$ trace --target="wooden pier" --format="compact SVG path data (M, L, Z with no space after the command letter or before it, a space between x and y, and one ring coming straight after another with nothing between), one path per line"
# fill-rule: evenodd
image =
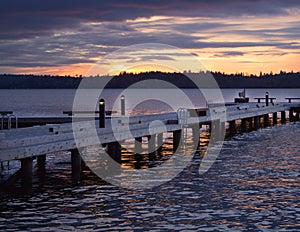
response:
M273 126L279 123L278 116L280 112L281 124L287 123L287 118L291 121L299 121L300 102L289 102L285 103L277 103L271 102L267 107L265 103L232 103L223 105L217 104L201 109L184 109L180 112L148 115L108 117L105 118L105 128L99 128L99 118L95 117L90 118L86 117L82 118L71 117L49 118L51 117L39 118L19 118L18 120L21 125L26 126L26 122L29 127L6 130L0 130L0 162L15 160L21 160L22 186L26 189L30 189L32 185L33 159L37 158L38 166L45 166L46 154L67 150L71 151L72 177L74 183L79 183L81 174L81 159L78 149L85 147L101 144L106 147L108 153L116 160L120 160L121 154L121 147L118 141L135 138L136 141L141 141L142 136L148 138L149 151L154 148L161 149L157 144L162 144L162 134L168 132L173 132L173 146L175 151L179 145L181 133L184 127L197 128L203 124L214 125L216 134L221 134L227 130L227 134L231 136L237 133L237 122L240 121L241 132L246 132L249 130L256 130L262 127L271 126L271 117ZM196 142L199 143L199 129L194 129L193 133L198 138ZM73 137L78 132L80 143ZM150 131L149 126L155 121L160 122L152 126ZM136 151L138 153L139 148L137 142ZM184 113L185 117L181 117Z

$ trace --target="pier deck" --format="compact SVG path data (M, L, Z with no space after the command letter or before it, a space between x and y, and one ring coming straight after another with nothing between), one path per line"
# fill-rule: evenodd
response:
M48 153L72 149L76 149L76 144L74 139L73 130L77 130L86 131L82 133L86 138L83 146L87 146L94 145L99 142L99 138L93 138L93 133L89 132L90 128L97 127L97 120L92 120L88 121L79 121L74 123L72 128L72 122L60 124L49 124L42 126L38 126L0 131L0 161L6 161L41 155ZM125 116L120 117L106 118L106 128L97 128L97 135L103 143L109 143L127 139L148 136L152 133L155 134L180 130L182 127L178 121L178 116L176 112L170 113L149 115L131 116L130 118ZM190 126L196 123L208 123L217 120L230 122L234 120L245 119L253 117L285 111L289 111L293 108L300 107L300 103L278 103L266 106L262 103L244 103L223 107L217 106L209 108L206 116L188 117L186 124ZM164 126L151 127L153 131L149 132L149 124L156 120L163 122ZM114 123L114 127L117 127L117 131L112 131L111 123ZM70 118L60 118L64 121L70 121ZM53 119L49 122L59 122L59 119ZM92 125L96 122L96 126Z
M286 121L286 112L289 112L289 120L299 120L299 116L300 102L280 103L272 103L267 106L263 103L252 103L231 103L224 106L216 104L206 109L188 110L187 109L181 112L186 115L184 119L180 116L180 112L146 115L109 117L105 117L105 128L99 128L99 119L94 115L90 117L81 118L76 116L70 117L34 119L27 119L30 123L30 120L38 121L42 124L49 123L44 125L6 130L0 130L0 162L14 160L21 160L23 173L32 173L26 169L32 169L32 159L35 157L45 157L46 154L60 151L71 150L74 156L79 153L73 152L80 148L101 144L103 145L108 144L111 149L114 146L119 146L118 141L135 138L137 140L143 137L148 137L155 135L160 135L166 132L173 132L173 147L178 146L174 143L179 139L175 137L180 135L180 131L185 127L190 127L217 122L217 128L225 130L225 122L229 123L230 134L236 133L236 120L242 120L242 131L247 132L247 123L254 124L256 130L260 127L260 118L263 117L265 126L269 126L269 115L272 114L273 118L273 124L277 124L277 113L281 112L281 121L284 125ZM78 161L76 165L72 163L72 170L80 170ZM26 119L18 119L24 123ZM77 135L75 140L74 134Z

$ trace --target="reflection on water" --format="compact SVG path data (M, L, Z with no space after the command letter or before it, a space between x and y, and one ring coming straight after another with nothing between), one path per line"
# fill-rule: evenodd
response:
M199 175L198 169L208 141L206 132L201 134L200 155L197 153L192 160L190 166L185 169L176 177L160 186L145 190L124 190L106 183L100 180L88 170L84 169L84 182L82 186L71 187L70 174L69 154L63 152L59 156L49 155L47 162L47 171L44 184L32 197L2 198L0 204L0 230L5 231L10 230L53 231L76 230L90 231L125 230L130 231L134 230L175 231L187 230L194 231L251 231L255 230L268 231L300 231L300 204L299 200L300 178L300 143L299 139L300 127L299 123L283 126L263 129L246 134L238 135L231 140L225 142L223 149L211 169L203 175ZM171 152L171 144L170 137L166 135L162 159L167 159ZM131 165L133 159L132 154L124 152L122 159L124 165ZM142 168L150 164L150 157L142 159Z

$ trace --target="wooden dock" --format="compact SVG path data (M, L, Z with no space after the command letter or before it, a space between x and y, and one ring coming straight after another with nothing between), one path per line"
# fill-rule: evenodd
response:
M174 151L179 146L181 133L184 127L197 128L204 124L209 124L214 130L216 134L223 134L226 130L231 136L237 133L237 121L241 121L241 128L242 132L246 132L251 129L258 129L263 126L271 126L270 122L272 117L273 126L278 123L278 113L280 113L281 124L287 123L287 118L291 121L299 121L300 102L276 103L272 103L267 106L263 103L252 103L232 103L224 105L217 104L201 109L181 109L181 111L170 113L148 115L109 117L105 118L105 128L99 128L99 118L95 117L59 117L53 118L49 117L39 118L19 118L17 122L24 126L27 124L29 127L6 130L0 130L0 162L15 160L21 160L22 184L25 188L30 188L32 184L32 166L33 159L37 157L39 165L45 165L46 154L67 150L71 151L72 161L72 175L74 183L80 182L81 162L81 157L77 149L95 145L99 145L99 141L116 160L120 159L121 153L120 145L118 141L135 138L138 142L143 137L152 138L148 145L154 147L162 140L162 134L168 132L173 132L173 141ZM197 129L192 132L199 135L200 131ZM221 140L225 137L219 136ZM197 143L199 143L199 137Z

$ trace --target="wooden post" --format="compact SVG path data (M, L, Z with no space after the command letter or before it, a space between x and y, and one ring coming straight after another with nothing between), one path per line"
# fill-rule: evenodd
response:
M247 119L242 119L241 125L242 133L248 132L247 131Z
M46 159L46 155L39 155L37 158L37 165L39 169L45 169Z
M219 135L219 139L222 140L225 138L221 136L225 135L226 131L226 127L225 122L220 122L220 128L219 133L220 131Z
M211 142L213 142L213 143L221 140L221 138L223 127L223 122L219 121L221 120L216 120L212 122L211 123ZM225 128L225 123L224 126Z
M173 134L173 151L176 152L178 150L180 150L181 143L181 139L182 131L180 130L176 130L178 131L174 131Z
M229 123L229 133L230 137L235 135L236 131L236 125L235 120L231 121Z
M260 128L260 117L259 116L255 116L254 119L254 129L257 130Z
M281 111L281 124L286 124L286 112L285 111Z
M34 158L31 157L27 158L21 159L21 184L22 190L26 193L31 193L32 191L32 186L33 170L32 172L33 166L33 159Z
M251 117L247 119L247 120L249 124L249 126L250 132L253 128L253 118Z
M142 137L139 137L135 138L135 153L138 154L139 154L143 152L142 147Z
M73 184L75 184L76 185L81 183L81 166L82 168L81 161L81 157L79 151L76 149L72 149L71 152L71 156L72 174L72 178Z
M264 117L264 127L268 127L269 125L269 114L265 114Z
M277 112L274 112L273 115L273 125L277 125Z
M99 104L99 128L105 128L105 103L104 99L100 99Z
M124 116L125 114L125 97L123 94L121 97L121 115Z
M148 151L149 155L155 155L156 147L156 135L154 134L149 136L148 137Z
M37 172L39 179L40 182L43 182L44 181L45 173L46 157L46 155L39 155L37 158Z
M297 112L295 117L295 121L299 121L300 117L300 116L299 112Z
M199 150L200 146L200 134L199 127L200 126L196 125L192 127L192 135L193 141L192 139L193 143L193 150Z
M163 139L163 133L159 133L161 134L157 134L157 139L156 137L157 143L157 148L156 148L159 153L163 152L162 151Z
M108 143L107 146L107 152L110 156L110 157L116 161L116 162L121 163L121 152L122 148L119 142L111 142L113 143Z
M294 121L293 109L291 107L289 110L289 121L292 122Z

